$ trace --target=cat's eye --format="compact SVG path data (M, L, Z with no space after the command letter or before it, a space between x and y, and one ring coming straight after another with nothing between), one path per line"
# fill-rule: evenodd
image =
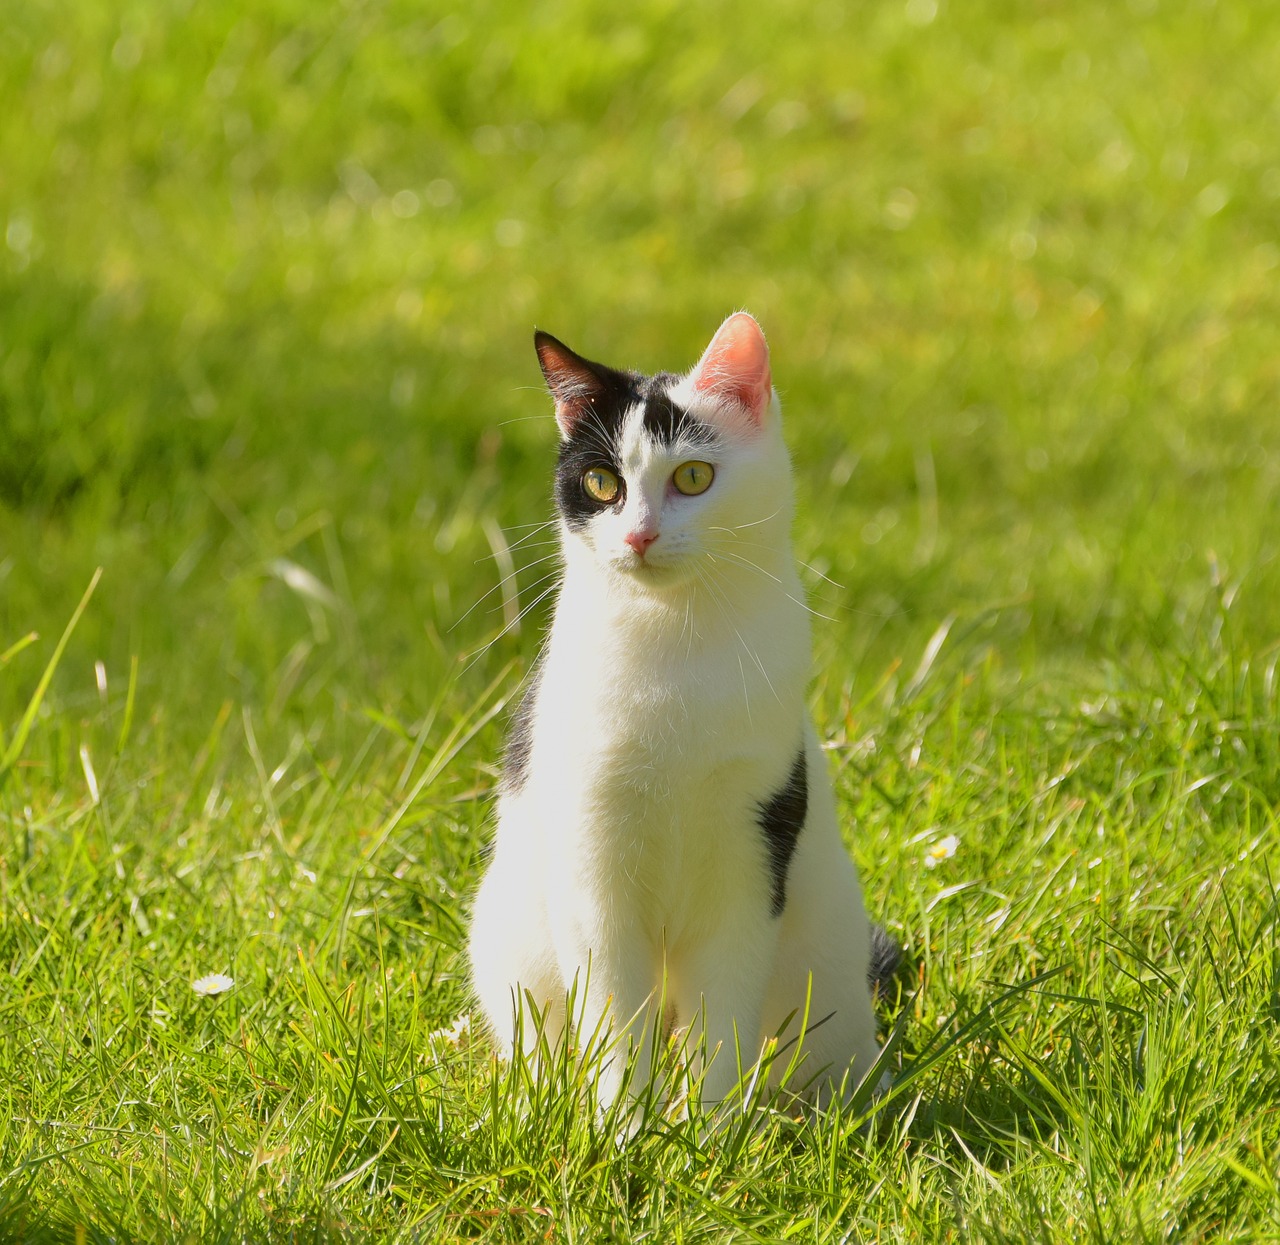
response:
M675 471L672 478L675 487L680 493L691 496L701 494L709 488L714 478L714 469L711 464L700 461L690 461L679 466Z
M595 501L606 504L610 504L617 500L620 492L620 481L612 471L602 467L591 467L583 474L582 485L584 492Z

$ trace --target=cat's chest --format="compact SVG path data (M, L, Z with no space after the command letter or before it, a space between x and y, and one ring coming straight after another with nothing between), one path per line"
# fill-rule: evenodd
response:
M804 678L784 667L775 652L758 659L751 651L736 653L725 648L685 650L677 642L664 645L594 645L569 637L554 637L539 701L539 724L558 739L563 749L581 758L615 752L631 756L636 767L659 762L676 764L680 754L698 754L725 748L764 729L781 714L794 714Z
M645 679L614 679L606 696L590 692L601 673L580 657L574 664L577 694L569 676L543 685L551 690L539 714L543 724L535 762L538 808L555 882L570 894L608 894L611 911L665 924L671 933L687 926L691 901L698 910L717 907L714 897L730 878L738 889L759 880L763 846L758 824L760 804L783 778L803 735L803 705L798 692L783 702L771 696L748 715L740 696L731 694L706 663L667 682L650 668Z
M563 631L553 635L537 705L535 751L544 779L565 797L635 820L679 820L685 810L705 810L743 801L760 780L793 754L803 718L804 655L777 647L760 653L684 643L594 645L581 635Z

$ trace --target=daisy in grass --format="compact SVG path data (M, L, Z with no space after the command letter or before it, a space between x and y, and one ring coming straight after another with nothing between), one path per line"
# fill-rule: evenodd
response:
M198 995L204 997L220 995L232 989L235 983L230 976L220 973L212 973L198 978L191 983L193 991Z
M943 861L955 856L959 843L958 835L950 834L941 839L930 847L925 854L924 862L927 868L933 868Z

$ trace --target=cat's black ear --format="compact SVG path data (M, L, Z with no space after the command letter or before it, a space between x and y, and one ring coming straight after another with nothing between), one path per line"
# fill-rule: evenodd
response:
M737 312L724 321L689 377L695 391L725 403L732 410L744 413L755 427L760 426L769 407L772 395L771 372L768 347L762 331L756 320L746 312Z
M535 332L534 342L542 372L555 402L555 414L562 435L566 440L572 435L575 427L584 414L593 409L603 409L616 395L619 377L613 370L585 359L548 333L539 330Z

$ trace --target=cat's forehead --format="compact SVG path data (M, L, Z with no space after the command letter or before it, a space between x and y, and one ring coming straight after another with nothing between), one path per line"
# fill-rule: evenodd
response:
M647 376L636 373L618 374L620 381L605 398L594 401L591 410L578 423L562 451L605 452L619 464L639 465L660 457L688 452L692 448L709 446L718 440L715 428L671 396L680 378L668 372Z
M630 474L642 471L655 464L665 467L715 443L717 438L713 429L664 395L661 399L634 405L623 420L617 439L617 455L620 466Z

